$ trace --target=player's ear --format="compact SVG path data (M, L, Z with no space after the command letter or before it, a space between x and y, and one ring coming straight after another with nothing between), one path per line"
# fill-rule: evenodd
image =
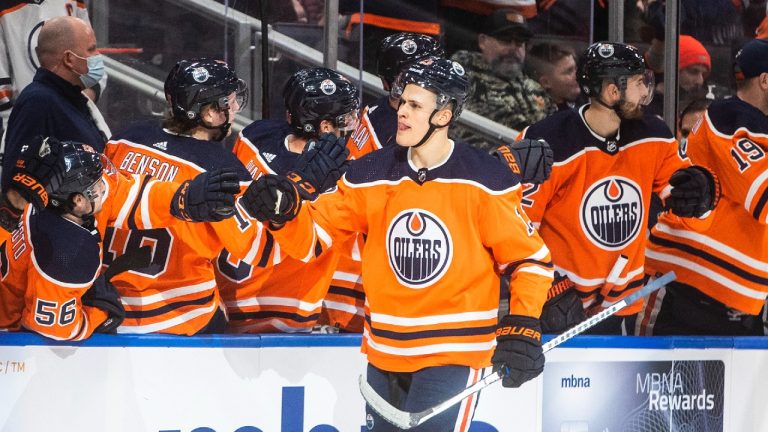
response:
M446 126L451 121L452 117L452 112L450 104L449 106L445 108L440 110L435 116L433 122L438 126Z
M328 120L321 120L320 124L319 125L319 129L320 133L335 133L335 128L333 122L332 122Z

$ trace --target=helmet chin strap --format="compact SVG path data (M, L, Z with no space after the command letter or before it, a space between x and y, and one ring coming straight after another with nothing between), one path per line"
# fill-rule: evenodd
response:
M448 124L441 126L435 125L432 120L437 112L438 114L439 110L435 109L430 116L429 121L429 128L420 141L415 145L411 148L417 148L423 145L432 135L436 129L441 129L448 126L450 122Z
M626 101L623 97L623 90L622 95L620 99L616 103L612 105L607 104L606 102L601 99L603 98L599 96L593 99L601 105L614 111L621 121L626 119L626 118L621 110L621 105Z
M201 119L199 123L201 126L209 130L217 130L220 132L216 136L212 137L211 141L222 141L227 135L231 126L231 123L229 117L229 110L225 110L225 120L221 125L217 126L208 125Z

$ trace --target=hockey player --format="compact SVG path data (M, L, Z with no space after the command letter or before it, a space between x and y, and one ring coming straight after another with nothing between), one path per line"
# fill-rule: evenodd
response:
M704 208L713 208L715 200L715 179L706 169L692 167L665 124L656 117L643 113L643 107L651 100L653 85L652 76L638 50L632 46L618 43L595 43L586 49L580 65L579 80L581 88L591 101L577 110L561 111L523 130L521 137L547 140L554 152L554 165L549 179L541 184L528 184L523 195L523 205L552 252L556 273L556 281L541 317L545 332L560 332L585 319L584 308L590 315L606 304L617 301L644 285L644 252L646 241L645 231L651 193L656 193L665 199L670 193L670 178L675 172L677 192L687 191ZM639 301L589 330L596 334L633 334L636 315L642 305ZM685 210L670 200L667 205L678 215Z
M710 216L704 220L683 218L670 214L663 215L651 233L646 256L646 271L650 274L671 270L676 272L677 280L650 297L640 321L641 334L670 335L764 335L760 312L768 292L768 210L765 205L768 200L768 95L768 40L754 40L747 43L736 56L735 62L737 85L736 97L712 102L700 123L692 129L687 141L687 151L694 162L704 164L715 172L722 183L722 198ZM680 204L690 215L700 211L696 202L682 198Z
M26 205L16 228L0 245L0 328L12 330L26 329L57 340L83 340L95 332L113 332L126 314L109 279L111 275L131 267L124 258L120 264L124 269L112 268L101 274L102 239L106 226L149 228L185 224L170 215L183 216L191 220L216 220L226 217L234 204L233 192L238 188L230 173L205 174L183 184L158 182L146 177L120 175L105 157L84 144L47 138L37 139L22 150L14 168L10 185L34 204Z
M336 326L348 331L362 331L363 300L354 287L359 278L359 269L353 264L359 261L359 247L354 236L339 243L311 263L289 257L268 268L254 268L229 256L229 250L222 253L217 262L219 273L218 281L230 318L230 326L237 332L308 332L317 323ZM348 136L357 124L358 94L355 86L340 74L327 68L316 67L300 70L290 77L284 88L284 98L289 122L269 120L257 121L245 128L238 136L233 151L246 166L254 179L269 174L287 175L295 166L310 142L319 140L322 145L337 146L337 152L342 161L346 154L344 147ZM345 267L336 272L341 256L345 257Z
M150 265L115 277L113 282L127 311L126 319L118 329L118 333L165 333L187 335L202 333L223 332L226 327L226 319L215 279L213 262L224 247L247 262L271 263L274 251L259 223L236 208L235 217L215 224L182 224L176 227L146 229L114 230L107 234L105 260L107 264L135 246L151 245L152 261ZM162 123L139 124L114 137L107 143L106 152L121 172L152 175L156 179L166 181L185 181L203 172L227 169L236 172L239 181L243 186L251 180L244 166L220 142L231 133L230 127L235 115L245 104L245 84L224 62L204 58L178 61L165 80L165 92L169 107L168 118Z
M423 410L442 401L482 378L482 369L493 364L507 370L503 385L516 387L540 374L544 366L538 317L552 278L550 253L521 208L519 178L486 153L448 138L448 127L458 118L470 87L461 64L431 56L409 66L394 85L399 96L397 146L386 147L353 162L334 192L324 194L310 204L295 200L295 188L283 177L267 175L254 182L242 197L247 210L261 220L269 219L274 237L288 254L298 257L312 256L317 249L326 249L336 240L357 232L367 236L363 257L363 279L367 301L362 350L368 357L367 380L386 400L409 412ZM423 430L468 430L477 398L471 398L423 424ZM510 313L497 322L499 272L512 273ZM368 408L367 429L375 431L396 430Z
M391 35L381 41L376 54L376 68L377 74L381 79L383 89L389 93L396 76L410 64L422 58L430 56L442 57L444 52L438 41L432 37L421 34L404 32ZM360 117L360 123L350 138L348 145L353 159L359 158L370 152L395 143L395 135L397 128L397 108L398 98L389 94L379 98L370 105L364 107Z

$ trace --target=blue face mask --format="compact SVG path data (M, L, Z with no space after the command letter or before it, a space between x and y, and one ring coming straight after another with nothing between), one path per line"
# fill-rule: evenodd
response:
M90 88L95 86L105 76L105 69L103 55L99 54L86 58L81 57L73 53L76 57L87 60L88 71L84 74L80 74L80 79L85 88Z

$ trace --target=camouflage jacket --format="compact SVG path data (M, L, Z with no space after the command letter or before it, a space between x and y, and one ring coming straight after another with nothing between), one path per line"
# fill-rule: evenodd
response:
M469 99L464 108L496 122L517 130L521 130L555 112L557 108L540 85L523 73L512 77L499 76L483 58L480 52L458 51L450 58L461 64L468 73L472 83L472 92ZM496 145L481 137L472 137L470 133L459 126L452 134L461 138L478 147L484 148Z

